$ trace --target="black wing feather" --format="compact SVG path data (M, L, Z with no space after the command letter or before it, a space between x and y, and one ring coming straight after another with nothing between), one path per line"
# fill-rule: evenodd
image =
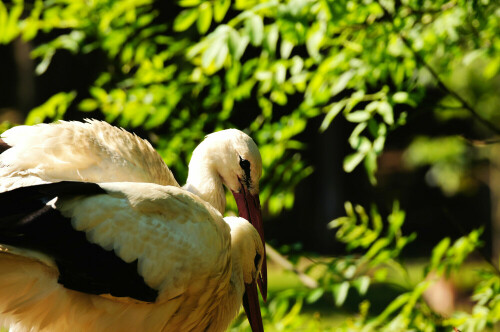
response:
M7 150L11 148L11 146L7 144L4 140L0 139L0 153L2 153Z
M154 302L158 295L158 291L148 286L138 272L137 261L126 263L114 253L88 241L85 232L74 230L70 220L46 203L56 197L63 197L102 194L106 192L96 184L90 183L63 181L63 182L24 187L0 194L0 243L28 249L37 250L54 258L60 273L58 282L66 288L92 294L110 294L117 297L130 297L141 301Z

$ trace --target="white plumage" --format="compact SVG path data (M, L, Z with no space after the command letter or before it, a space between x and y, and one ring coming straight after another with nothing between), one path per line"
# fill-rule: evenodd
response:
M179 186L172 173L152 146L146 141L122 129L112 126L105 122L93 120L88 120L84 123L75 121L69 122L62 121L52 124L43 124L32 126L19 126L9 129L0 136L5 143L12 147L0 155L0 190L4 191L29 185L66 180L93 182L139 182L154 183L162 185Z
M261 157L254 143L247 135L233 129L209 135L193 154L186 190L179 187L172 174L149 143L123 130L98 121L87 121L87 123L67 122L29 127L21 126L9 130L2 135L3 141L11 147L0 155L0 190L9 192L0 195L0 205L5 204L4 214L0 219L0 276L0 318L14 330L28 331L224 331L238 311L243 299L253 330L262 330L255 283L265 256L261 229L259 234L245 219L220 216L225 208L223 184L233 191L239 205L246 204L246 209L241 214L261 227L260 211L254 211L258 202L258 183L261 173ZM110 284L109 279L90 279L84 272L92 263L84 262L83 267L67 257L86 257L68 239L67 253L38 238L37 225L47 224L52 233L57 231L61 221L70 224L76 240L81 233L92 250L112 251L127 272L132 265L139 279L129 284L138 287L135 293L123 286ZM8 206L19 196L27 201L26 215L19 216L19 211ZM78 181L99 183L77 185L70 182L52 183L60 181ZM14 234L23 233L20 241ZM13 216L22 221L12 223ZM109 287L109 294L101 292Z

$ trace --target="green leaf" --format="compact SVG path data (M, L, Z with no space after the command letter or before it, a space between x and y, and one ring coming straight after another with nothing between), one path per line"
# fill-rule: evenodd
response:
M355 148L359 146L361 142L361 139L359 135L365 130L367 126L367 122L362 122L357 125L352 132L348 140L348 141L351 146L351 147Z
M353 286L356 288L360 295L365 295L369 287L371 281L369 276L365 275L360 277L353 282Z
M264 35L264 26L262 18L258 15L252 14L249 18L245 20L245 25L248 35L250 38L250 42L255 46L260 46L262 42Z
M343 163L343 168L345 172L349 173L351 172L362 162L366 155L366 152L356 152L345 157Z
M385 124L386 122L389 126L390 125L394 124L394 120L393 109L392 105L390 104L386 101L381 101L378 103L377 112L383 117Z
M6 43L10 42L18 36L21 31L18 25L19 19L23 12L23 2L19 1L14 1L14 4L10 8L10 13L6 22L5 21L4 30L0 36L0 42Z
M290 74L292 75L296 75L300 74L304 67L304 61L301 57L297 56L295 56L290 60L292 61L292 65L290 67Z
M220 69L224 64L226 60L229 53L229 49L227 43L223 43L216 56L214 64L216 69Z
M244 53L250 41L249 37L245 35L241 36L238 31L237 31L233 29L229 31L229 33L228 44L230 53L235 60L239 60Z
M387 319L387 317L407 303L411 297L412 293L405 293L400 295L388 305L380 315L375 319L368 324L364 326L364 330L369 331L376 330L376 327Z
M333 292L334 297L336 306L339 307L344 303L346 298L348 294L348 291L350 286L348 281L345 281L340 284L334 285Z
M373 244L365 255L365 259L369 259L368 260L376 256L379 252L390 244L390 242L388 238L381 238L378 240Z
M26 119L25 123L28 125L32 125L44 122L47 118L53 121L62 119L67 109L73 101L76 96L76 92L72 91L67 93L63 92L58 93L49 98L45 103L31 110Z
M86 112L93 111L96 109L97 109L98 105L97 101L93 99L85 99L81 101L79 105L79 109Z
M108 93L103 88L97 87L91 87L90 90L90 94L102 103L104 103L108 102Z
M200 34L204 34L209 30L212 20L212 7L210 2L204 2L198 7L199 12L197 21L197 25L198 31Z
M354 111L356 112L352 112L345 115L345 118L350 122L358 123L367 121L371 118L371 114L369 112L365 111Z
M42 75L48 68L55 53L55 49L51 48L44 54L44 56L41 62L37 65L35 69L35 73L38 75Z
M224 39L220 37L214 40L208 47L204 52L202 56L202 63L201 63L203 68L208 68L213 62L216 57L224 46L228 47Z
M274 54L276 50L277 43L279 36L279 29L277 25L276 24L272 24L272 25L266 27L267 32L265 33L265 37L263 47L267 50L272 54Z
M373 142L373 149L376 154L381 154L385 145L385 141L386 137L384 136L378 136Z
M221 22L224 18L231 5L231 0L215 0L214 5L214 20L217 22Z
M405 103L407 102L409 98L409 94L408 93L403 91L398 91L400 92L396 92L392 97L393 101L396 103Z
M446 252L450 245L451 240L447 236L447 238L442 239L439 244L435 246L432 252L430 267L432 269L436 268L440 262L443 256Z
M376 151L370 150L366 155L364 161L364 165L371 184L375 186L377 182L376 179L375 174L377 170L377 156L375 152Z
M315 302L320 298L322 297L324 293L324 289L322 288L319 288L315 289L309 293L306 299L306 302L310 304Z
M306 46L308 52L312 58L318 59L320 56L319 50L322 45L324 37L324 29L322 28L322 24L318 23L316 23L309 29L307 33Z
M337 79L337 80L335 84L332 86L331 91L331 95L332 97L336 95L340 92L344 90L349 82L353 77L354 75L354 71L348 71L344 73Z
M285 39L281 41L280 50L281 58L286 59L288 59L293 49L294 45L293 43Z
M2 0L0 3L0 43L4 44L8 42L10 42L7 38L6 30L7 26L8 12L6 7Z
M198 6L202 0L179 0L178 2L179 6L184 7L191 7Z
M280 105L284 105L286 104L288 99L286 95L283 91L277 90L273 90L270 96L271 100Z
M179 32L187 30L197 19L199 14L198 9L198 8L194 7L196 8L186 9L184 10L175 18L173 26L174 31L178 31Z
M344 100L339 101L339 102L331 104L327 114L323 120L321 125L320 128L320 132L324 132L329 126L330 124L337 115L341 112L345 105L345 100Z
M484 69L483 75L487 80L491 79L499 72L500 68L500 57L496 57L490 60Z

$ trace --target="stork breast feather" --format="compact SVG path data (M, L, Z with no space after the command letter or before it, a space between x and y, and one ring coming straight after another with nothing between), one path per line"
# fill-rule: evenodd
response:
M182 289L194 277L207 276L219 273L229 261L230 253L230 239L229 228L216 210L193 195L175 187L166 187L153 184L123 183L109 183L99 185L110 194L75 199L58 203L58 207L64 215L72 218L73 227L78 230L85 231L89 240L109 250L113 249L119 257L128 263L138 259L139 272L144 278L147 284L156 289Z

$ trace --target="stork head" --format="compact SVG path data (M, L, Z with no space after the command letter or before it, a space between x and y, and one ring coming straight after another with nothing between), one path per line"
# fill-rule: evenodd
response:
M237 293L241 294L244 284L243 305L253 332L264 332L263 328L257 291L257 281L261 270L265 255L264 248L260 236L254 227L251 226L244 218L226 217L225 220L231 228L231 239L232 261L233 268L232 275L232 282L236 285Z
M202 178L194 179L203 172L191 172L192 164L207 166L203 169L215 172L211 176L219 177L222 183L232 192L239 210L239 216L249 221L259 233L262 243L265 244L259 195L259 182L262 172L262 161L259 149L251 137L236 129L229 129L210 134L205 139L194 151L189 167L190 171L188 179L188 190L190 182L197 181L197 188L210 185L207 180L204 184ZM258 282L263 298L267 300L267 266L264 254L262 270ZM201 197L210 202L223 214L225 207L225 198L223 190L217 202L217 197L203 197L203 193L198 193ZM203 192L210 192L206 188ZM218 201L224 201L221 205Z
M205 159L211 161L213 167L221 178L224 185L233 192L240 192L244 189L251 195L257 196L259 192L259 182L262 172L262 159L258 148L254 141L246 134L236 129L228 129L207 135L205 139L195 151L201 148L206 154ZM192 152L194 157L196 152Z

